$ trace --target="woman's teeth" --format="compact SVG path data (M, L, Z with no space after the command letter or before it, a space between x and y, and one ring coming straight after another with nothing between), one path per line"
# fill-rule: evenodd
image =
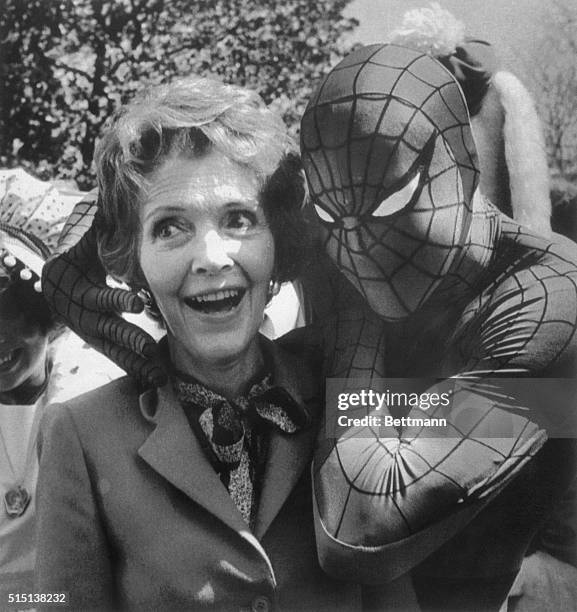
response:
M239 290L223 290L212 293L197 296L191 299L199 302L216 301L232 297L236 297L240 292Z
M235 308L240 302L246 291L245 289L226 289L195 296L187 299L186 302L191 308L206 313L224 312Z

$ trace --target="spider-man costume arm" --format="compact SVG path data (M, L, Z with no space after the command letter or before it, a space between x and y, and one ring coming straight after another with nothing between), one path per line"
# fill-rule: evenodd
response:
M367 582L388 581L411 569L458 532L516 476L544 444L546 435L539 423L551 421L543 411L554 408L557 413L573 414L575 396L564 404L545 405L536 398L534 405L526 405L526 397L498 398L499 378L523 375L563 377L574 371L577 360L577 269L551 257L545 263L510 275L500 286L488 292L480 307L477 302L464 312L463 336L456 338L447 361L461 362L457 374L478 378L491 372L492 392L483 386L462 388L447 410L440 406L423 412L415 407L407 416L415 418L447 418L448 427L440 429L421 427L397 431L392 427L348 429L339 440L321 440L314 467L316 522L320 558L327 572ZM380 378L386 374L370 365L382 362L387 333L377 318L348 312L332 324L331 337L343 338L329 349L334 352L332 366L338 377L366 377L370 371ZM504 388L510 395L512 386L505 384ZM351 338L356 325L358 337ZM464 421L464 407L468 413Z
M94 219L97 212L96 193L92 192L75 206L60 237L56 255L44 265L42 277L42 290L45 298L55 313L59 315L71 329L92 346L101 352L130 374L140 381L142 385L161 385L166 379L166 374L152 359L156 352L156 344L152 337L137 326L126 321L118 315L122 312L137 313L143 310L142 301L134 292L106 286L106 275L97 254Z

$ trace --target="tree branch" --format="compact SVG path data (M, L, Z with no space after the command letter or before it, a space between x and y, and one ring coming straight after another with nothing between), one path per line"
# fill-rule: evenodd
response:
M92 83L93 82L93 78L90 74L85 71L70 66L52 58L48 56L45 56L48 62L50 62L54 67L61 68L67 71L77 75L82 76Z

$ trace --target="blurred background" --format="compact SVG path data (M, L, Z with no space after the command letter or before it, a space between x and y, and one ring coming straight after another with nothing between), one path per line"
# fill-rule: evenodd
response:
M383 41L401 22L404 11L429 5L425 1L409 0L0 0L0 168L22 167L43 180L72 181L83 190L94 187L92 158L95 142L106 117L144 85L163 82L191 72L219 75L222 79L255 88L267 102L277 106L296 136L299 117L318 79L356 45ZM577 232L577 2L573 0L444 0L439 3L465 23L469 35L492 42L503 67L519 76L534 96L544 126L552 183L552 198L555 209L554 226L573 224Z

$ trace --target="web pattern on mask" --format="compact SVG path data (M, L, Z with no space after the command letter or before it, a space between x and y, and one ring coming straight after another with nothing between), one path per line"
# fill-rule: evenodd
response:
M433 206L417 211L423 223L432 226L436 215L471 199L471 187L477 174L473 151L469 148L470 134L467 112L456 83L443 68L427 56L394 46L379 46L357 54L338 65L321 86L309 105L303 118L301 132L302 157L313 203L322 209L326 249L340 269L363 295L367 283L387 282L401 305L409 313L411 306L394 281L399 271L411 268L417 278L427 278L431 286L435 283L454 249L463 239L456 214L453 220L453 231L443 240L418 239L407 230L403 213L409 208L396 210L383 221L387 228L377 236L374 223L365 223L381 202L394 195L400 182L387 186L388 165L381 158L384 141L392 157L404 159L410 169L405 181L401 180L401 187L419 173L415 195L426 191ZM434 190L434 182L442 174L448 174L454 182L454 201L440 200ZM443 147L452 162L436 172L430 171L429 162L436 147ZM432 271L426 264L431 255L445 262L440 264L438 271ZM370 260L372 266L359 266L357 255ZM362 159L365 175L359 176L358 159ZM378 262L385 260L393 263L386 271ZM335 110L336 118L325 119L328 109ZM430 131L424 135L423 120ZM407 61L407 52L413 57Z

